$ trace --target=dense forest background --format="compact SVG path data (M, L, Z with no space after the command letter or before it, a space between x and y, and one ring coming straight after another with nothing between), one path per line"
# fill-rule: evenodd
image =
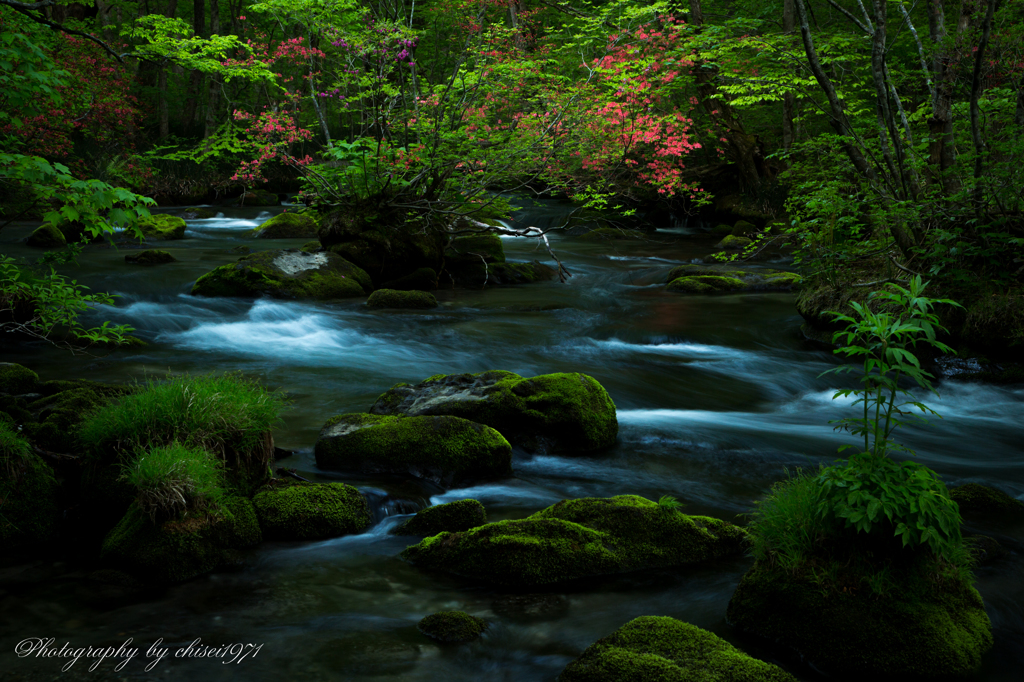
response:
M90 235L129 225L153 205L185 205L232 197L257 189L295 193L314 206L348 207L355 219L412 231L472 232L509 213L509 203L494 190L564 196L618 226L671 211L714 221L749 220L761 230L741 258L755 255L767 244L788 243L806 272L805 315L837 304L874 285L922 274L952 296L984 302L963 321L976 336L1021 341L1020 280L1024 198L1024 5L1018 0L891 2L851 0L783 0L776 2L548 2L540 0L307 0L73 3L0 0L2 87L0 98L0 174L4 220L32 217L79 225Z

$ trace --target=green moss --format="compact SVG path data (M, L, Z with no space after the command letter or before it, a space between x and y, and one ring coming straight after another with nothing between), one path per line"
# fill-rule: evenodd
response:
M669 283L666 288L668 291L688 293L709 293L742 290L748 286L743 280L733 277L728 277L717 275L701 275L681 277Z
M3 419L0 423L0 547L5 548L48 541L54 538L58 518L57 493L58 486L52 468L32 451L28 441L16 431L14 425Z
M735 223L731 233L732 235L741 236L757 233L760 230L752 223L744 220L740 220Z
M36 422L25 426L26 433L41 446L49 450L64 453L76 452L80 445L78 437L80 426L85 419L105 405L111 400L111 392L99 391L91 387L85 387L60 392L31 403L28 408L36 415Z
M57 249L62 248L66 245L67 241L64 235L56 226L48 222L37 228L26 238L25 243L29 246L36 248Z
M424 309L436 308L438 304L434 295L424 291L402 291L391 289L378 289L371 294L367 301L367 306L374 308Z
M549 281L557 278L557 271L553 268L537 261L526 263L497 263L489 267L489 285L507 285L533 283L541 281Z
M280 199L277 194L264 190L253 190L244 194L239 200L238 205L259 207L262 206L275 206L280 205Z
M745 531L728 523L706 517L692 517L664 509L654 502L635 496L620 496L611 498L587 498L560 502L525 519L487 524L464 532L438 534L406 549L401 556L414 565L507 586L528 586L549 584L593 576L686 565L741 552L745 541Z
M728 235L715 247L718 248L727 250L738 251L744 249L752 243L750 239L746 237L734 235Z
M436 640L446 643L467 643L478 639L487 628L487 623L482 619L460 611L442 611L423 618L417 625L420 632Z
M39 380L38 375L33 371L21 365L13 363L0 362L0 393L5 393L13 395L25 394L34 391Z
M481 263L481 258L489 264L506 262L501 238L493 234L460 237L454 239L445 251L445 258L448 269L453 270L463 265L472 265Z
M265 239L275 239L298 238L312 236L316 236L318 229L318 224L312 215L290 212L285 212L272 217L260 225L254 232L255 237Z
M726 269L706 265L688 264L674 267L669 273L666 282L670 282L682 277L705 276L718 276L742 279L748 275L746 271L735 269Z
M775 288L790 288L798 285L802 282L802 278L799 274L790 272L776 272L765 278L765 283L768 287Z
M378 399L369 412L377 414L449 414L493 427L511 441L533 450L552 449L567 452L589 452L608 447L616 441L618 426L614 404L605 389L594 379L584 374L557 373L527 378L505 371L492 371L475 374L436 376L415 386L394 387Z
M449 416L398 417L363 414L345 414L334 417L325 424L315 445L316 462L320 468L410 475L434 481L444 486L466 483L483 478L494 478L511 475L511 447L504 437L492 428L461 418Z
M733 231L733 226L726 224L719 224L710 230L712 235L723 237L730 235Z
M314 240L306 243L301 247L300 246L300 251L307 253L316 253L322 250L322 246L318 240Z
M228 550L250 546L259 541L253 528L251 504L245 498L227 502L217 515L198 515L154 525L140 508L133 504L121 520L107 535L102 544L100 559L112 567L135 574L148 582L161 584L183 582L214 569L228 560Z
M165 214L154 214L139 221L138 226L147 240L174 240L184 238L186 223L182 218Z
M393 534L406 535L432 536L445 531L450 532L460 532L486 524L486 512L484 507L478 500L466 499L430 507L419 511L414 517L391 531Z
M135 254L129 254L125 256L125 261L132 264L149 265L163 264L178 261L175 257L167 251L159 250L146 250Z
M982 656L992 645L991 626L979 593L965 581L932 582L924 572L900 578L900 588L880 599L869 589L825 590L811 577L795 577L786 572L756 563L741 581L729 605L727 618L734 626L796 650L809 664L826 673L865 679L874 676L889 678L926 677L968 674L980 665Z
M1024 519L1024 503L999 490L989 487L974 483L969 483L949 489L950 496L959 506L961 513L971 515L999 517L1003 520L1008 520Z
M605 227L592 230L581 236L581 239L595 241L620 240L642 240L646 238L646 234L639 230L611 228Z
M797 682L794 677L777 666L750 657L715 635L690 624L667 617L644 616L635 619L590 646L561 673L560 682L619 682L627 680L639 682L676 682L686 680L705 682Z
M420 268L410 274L395 280L386 282L382 285L382 289L398 290L403 291L415 290L424 291L431 291L437 289L438 277L437 272L430 268Z
M365 295L365 290L371 283L364 271L333 253L309 254L297 251L263 251L241 258L237 263L220 266L197 280L191 291L192 295L212 296L292 298L321 300Z
M260 491L252 500L265 538L282 540L314 540L362 532L370 525L370 515L366 501L356 488L342 483L298 483L290 485L274 486Z
M185 210L180 217L185 220L209 219L217 217L218 212L209 208L199 207L193 207Z

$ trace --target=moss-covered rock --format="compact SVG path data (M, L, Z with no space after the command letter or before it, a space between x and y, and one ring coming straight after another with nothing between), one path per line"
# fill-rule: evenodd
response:
M447 247L444 253L445 263L445 269L457 279L466 276L465 269L474 272L478 269L483 270L483 264L505 263L505 256L501 238L495 234L486 234L461 237L454 239Z
M466 643L474 641L480 637L487 628L487 624L484 620L461 611L441 611L428 616L419 621L418 628L421 633L441 642L448 643Z
M486 512L484 507L478 500L466 499L429 507L419 511L414 517L391 531L392 534L407 535L432 536L442 532L458 532L468 530L486 523Z
M534 261L526 263L518 262L498 262L486 265L477 259L477 263L466 264L456 271L440 275L442 282L446 274L456 286L470 288L477 288L485 286L507 286L555 280L558 276L556 269L538 261Z
M670 282L682 277L709 276L729 277L733 278L742 279L748 276L752 272L734 268L729 268L720 266L716 266L692 264L686 264L672 268L665 281Z
M378 289L371 294L367 301L367 306L374 308L423 309L437 308L438 304L436 297L431 293L424 291L403 291L391 289Z
M413 386L400 384L381 395L370 409L370 413L381 415L452 415L493 427L512 442L534 451L590 452L611 446L616 440L618 426L614 404L605 389L594 379L584 374L557 373L528 378L504 371L490 371L474 374L438 375Z
M265 488L254 496L253 501L263 534L267 539L288 540L315 540L363 532L370 524L370 515L366 501L356 488L342 483L296 483L289 485L281 485Z
M407 417L374 415L357 413L338 415L325 424L315 445L316 462L320 468L328 469L409 475L432 481L447 488L479 480L511 475L511 447L504 437L492 428L462 418L449 416L425 416Z
M180 217L185 220L191 220L210 219L215 218L219 213L215 210L204 207L193 207L184 210Z
M313 241L306 242L299 250L306 253L317 253L322 251L322 246L318 240L311 240Z
M403 277L421 268L430 268L439 272L443 263L444 238L441 234L431 231L418 230L414 225L396 217L395 223L390 225L390 218L378 215L374 206L361 206L336 210L324 216L321 220L318 236L324 248L341 256L365 270L376 285Z
M524 519L491 523L463 532L438 534L406 549L401 556L414 565L501 585L521 587L549 584L587 577L686 565L743 552L746 534L740 527L710 517L688 516L637 496L619 496L611 498L588 498L562 501Z
M736 291L747 288L743 280L737 278L709 275L701 276L681 277L669 283L666 288L669 291L689 293L706 293Z
M622 229L606 227L602 227L590 231L581 236L580 239L591 241L628 240L636 241L646 239L645 233L639 230L631 229Z
M742 236L756 234L759 230L757 226L752 223L745 220L739 220L734 225L731 234L737 236Z
M280 205L280 199L277 194L264 190L252 190L242 195L237 202L239 206L251 206L255 207L272 206Z
M139 220L138 225L146 240L175 240L184 238L186 223L182 218L165 214L155 214Z
M191 291L192 295L215 296L290 298L319 300L363 296L370 285L369 277L358 267L333 253L306 253L295 250L259 252L239 259L237 263L220 266L197 280Z
M255 237L265 239L277 239L298 238L316 236L319 227L313 216L301 213L285 212L272 217L260 225L254 232Z
M979 667L982 655L992 646L991 626L979 593L967 583L948 579L938 583L925 577L901 583L899 590L893 590L880 599L871 589L827 590L809 576L794 576L782 570L756 564L741 581L729 605L727 619L736 627L797 651L807 663L824 672L857 680L879 676L888 679L924 678L968 674Z
M62 391L29 403L28 408L35 416L35 422L25 426L26 433L40 445L46 449L64 453L78 450L78 430L83 421L95 411L110 401L112 397L123 391L118 387L108 387L112 390L100 390L90 387L85 387Z
M723 237L727 236L733 233L733 226L725 223L717 225L710 230L711 234L716 236Z
M642 616L631 621L588 647L580 657L566 667L559 678L559 682L621 682L627 680L642 682L796 682L796 678L775 665L752 658L715 635L690 624L667 617Z
M35 372L17 363L0 362L0 393L18 395L33 392L39 382L39 377Z
M437 289L438 279L437 272L430 268L420 268L406 276L387 282L382 285L382 289L398 290L403 291L415 290L422 291L432 291Z
M147 250L137 253L125 255L125 261L130 264L147 265L152 265L163 264L178 261L175 257L167 251L159 250Z
M36 248L57 249L63 248L67 242L65 235L52 223L46 222L34 230L24 241L28 246Z
M229 561L230 550L252 546L261 540L251 502L244 498L229 498L220 509L212 513L169 521L156 525L136 505L132 505L122 519L107 535L102 544L101 558L107 565L135 574L147 582L161 584L182 582L212 570Z
M752 243L751 239L742 236L730 235L725 237L722 241L715 245L715 248L730 251L741 251Z
M32 451L26 439L17 432L13 424L7 420L0 420L0 549L49 541L55 536L58 517L57 495L58 485L51 467Z
M958 505L962 514L970 516L981 516L995 518L1006 521L1024 520L1024 502L1014 498L1002 491L975 483L968 483L963 485L955 487L949 489L950 496Z

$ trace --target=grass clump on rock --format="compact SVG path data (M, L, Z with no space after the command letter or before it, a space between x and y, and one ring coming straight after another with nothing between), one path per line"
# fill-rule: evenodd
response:
M703 682L796 682L796 678L775 665L752 658L715 635L693 625L667 617L643 616L633 620L588 647L581 656L566 667L559 678L559 682L575 682L670 681L699 680Z
M296 483L265 488L256 494L253 501L263 534L269 539L288 540L315 540L362 532L369 526L371 520L367 503L357 489L342 483Z
M443 571L503 586L520 587L550 584L594 576L624 573L646 569L683 566L741 552L745 543L746 532L732 524L708 517L688 516L637 496L619 496L611 498L586 498L559 502L524 519L491 523L463 532L438 534L406 549L401 556L418 567Z
M478 639L487 628L487 624L484 620L461 611L441 611L423 618L418 624L419 631L435 640L446 643L467 643Z
M467 499L434 506L421 510L411 519L391 531L393 534L406 535L432 536L443 532L460 532L486 524L486 512L484 507L479 501L472 499Z
M499 432L484 425L454 416L385 416L356 413L335 416L325 424L315 445L316 463L320 468L352 471L409 475L429 480L447 487L489 478L511 475L511 446Z
M170 519L183 514L188 510L193 510L217 507L226 494L223 488L223 463L206 450L186 447L177 442L165 447L155 447L138 454L130 464L123 467L122 478L136 489L136 503L155 523L159 519Z
M426 291L389 289L378 289L371 294L367 301L367 306L373 308L418 309L430 309L438 307L438 302L434 295Z

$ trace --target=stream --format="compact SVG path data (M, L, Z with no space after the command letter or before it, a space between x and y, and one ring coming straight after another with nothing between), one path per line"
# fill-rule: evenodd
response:
M153 244L172 253L180 262L150 267L125 264L126 248L91 245L67 274L92 288L121 295L117 306L96 311L93 319L131 324L149 346L90 356L0 338L0 359L27 365L44 379L79 378L118 382L161 378L168 373L239 371L287 393L291 401L274 436L278 446L296 453L280 463L313 480L343 480L367 494L376 522L366 533L318 542L265 543L245 553L244 565L159 591L100 585L84 578L93 569L49 560L0 567L0 679L53 679L67 661L14 657L13 647L25 637L49 637L78 646L119 645L131 636L140 656L116 673L110 660L89 674L84 658L68 673L99 679L277 680L552 681L585 647L639 615L668 615L712 631L756 656L779 663L802 680L820 680L816 672L734 632L724 621L729 598L752 559L741 557L688 568L611 577L524 597L408 566L396 556L410 541L387 531L426 505L473 497L485 505L490 520L521 518L565 498L635 494L654 499L671 494L685 504L684 511L744 523L742 514L787 472L831 462L849 438L828 423L851 414L851 399L832 400L833 390L854 380L821 373L839 364L830 352L803 339L792 293L753 293L704 297L671 294L662 287L670 268L710 253L715 240L683 222L664 226L647 241L592 242L553 233L552 246L573 275L567 283L547 282L517 287L438 291L439 309L427 311L368 310L360 298L335 303L193 298L187 293L197 276L240 257L234 248L299 248L306 240L252 240L250 231L280 209L218 207L219 218L189 221L185 240ZM607 388L618 408L619 441L611 450L583 458L514 453L514 477L446 492L422 481L319 472L311 452L320 427L333 414L366 411L379 394L397 382L414 383L437 373L476 372L500 368L528 376L553 372L584 372ZM974 481L1024 499L1024 388L943 381L938 396L920 396L944 418L904 430L899 438L951 485ZM1024 668L1024 527L994 532L1012 554L977 571L978 585L993 624L996 645L973 680L1019 682ZM464 610L491 622L482 640L467 645L441 646L417 632L417 621L439 610ZM203 644L263 644L256 655L240 662L168 656L147 672L146 650L159 639L173 651L201 637ZM516 225L558 225L569 208L549 202L518 211ZM20 242L32 227L23 223L0 231L0 252L34 259L40 255ZM504 238L508 260L550 260L532 241Z

